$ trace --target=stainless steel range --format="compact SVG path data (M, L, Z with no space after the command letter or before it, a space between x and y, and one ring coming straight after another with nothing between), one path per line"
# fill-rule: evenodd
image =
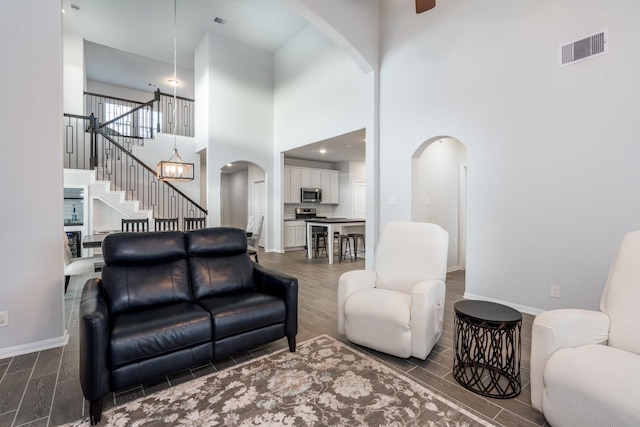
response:
M299 220L316 219L326 219L326 216L317 216L317 208L295 208L295 219ZM325 227L318 227L314 226L312 229L312 234L321 233L325 233ZM305 231L305 249L307 249L308 243L307 238L307 234Z
M312 219L316 218L321 219L326 219L326 217L324 216L318 216L317 213L317 209L315 208L296 208L295 211L295 219L301 220L306 219Z

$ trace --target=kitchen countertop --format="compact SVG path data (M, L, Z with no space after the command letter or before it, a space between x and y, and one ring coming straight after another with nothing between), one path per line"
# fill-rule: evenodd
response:
M308 223L310 222L317 223L329 223L333 224L338 223L365 222L365 219L343 218L316 218L314 219L308 219L304 220Z

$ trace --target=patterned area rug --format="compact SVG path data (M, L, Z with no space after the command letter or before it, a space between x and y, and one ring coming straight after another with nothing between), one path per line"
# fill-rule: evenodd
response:
M104 412L100 426L236 426L486 426L494 426L453 403L369 357L325 334L299 344L296 353L283 350L112 408ZM89 426L88 418L67 426Z

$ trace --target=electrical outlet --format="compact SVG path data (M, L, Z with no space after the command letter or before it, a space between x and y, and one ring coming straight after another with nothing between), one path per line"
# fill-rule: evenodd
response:
M4 327L9 325L9 316L8 311L1 311L0 314L0 327Z
M559 298L560 296L560 286L555 285L551 285L550 290L550 296L555 298Z

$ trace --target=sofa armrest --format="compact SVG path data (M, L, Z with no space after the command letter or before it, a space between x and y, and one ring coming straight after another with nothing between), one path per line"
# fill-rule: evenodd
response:
M412 356L425 360L428 355L442 334L443 326L445 295L445 283L441 280L434 279L421 281L414 286L411 296L411 336Z
M254 261L253 266L253 276L256 289L260 292L280 297L284 300L286 308L286 319L285 332L287 337L296 337L298 326L298 279L275 270L268 269Z
M83 289L79 310L80 348L80 381L85 399L92 401L99 400L110 391L110 376L107 362L108 358L109 326L109 316L106 302L104 296L101 279L95 278L87 281Z
M544 312L536 317L532 327L530 371L531 393L532 406L542 412L542 398L544 390L544 371L548 360L554 352L562 348L573 347L589 344L604 344L608 341L610 321L609 316L602 312L577 309L560 309Z
M344 325L344 305L351 294L360 290L368 288L374 288L375 286L377 275L375 271L369 270L353 270L342 274L339 278L338 287L338 332L343 335L345 334Z

